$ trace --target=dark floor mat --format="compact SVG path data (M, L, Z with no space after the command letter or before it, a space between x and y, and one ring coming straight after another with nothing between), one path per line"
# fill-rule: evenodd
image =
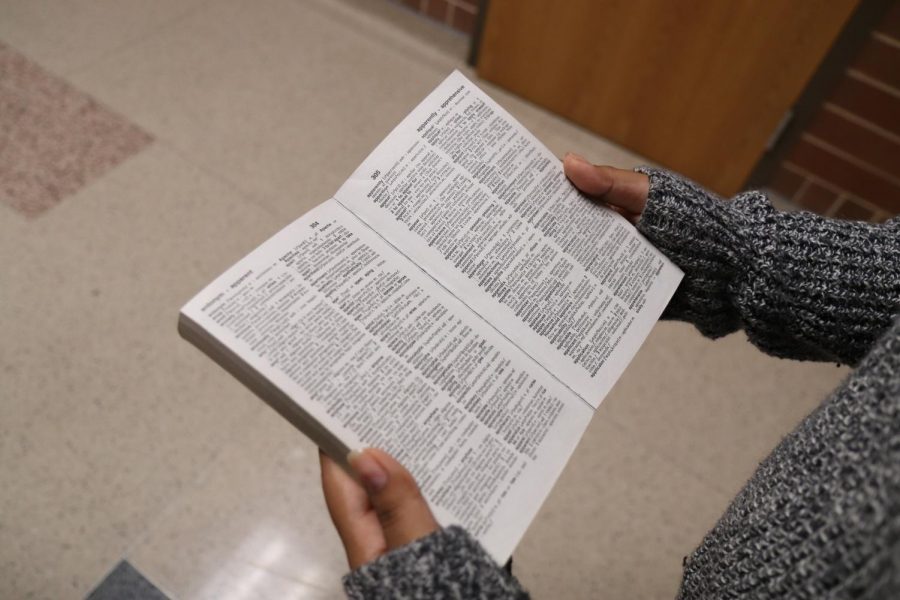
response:
M166 596L129 563L123 560L117 565L95 589L87 596L87 600L170 600Z

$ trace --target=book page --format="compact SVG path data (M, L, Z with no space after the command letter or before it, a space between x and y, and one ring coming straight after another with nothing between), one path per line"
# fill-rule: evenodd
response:
M463 525L501 564L507 560L558 477L593 414L591 407L551 376L333 199L295 221L222 275L182 309L182 316L204 329L301 406L349 448L378 447L392 454L414 474L440 523Z
M644 239L629 222L616 213L584 198L564 176L561 161L495 102L457 71L437 88L375 149L334 197L499 330L594 407L598 406L652 328L680 281L681 271Z

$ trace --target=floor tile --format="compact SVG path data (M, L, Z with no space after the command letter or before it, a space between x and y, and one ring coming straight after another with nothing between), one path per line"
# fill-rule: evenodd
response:
M242 597L300 597L308 593L315 597L340 597L340 577L347 569L342 547L329 519L320 488L317 450L313 444L273 411L266 408L258 418L236 433L214 462L208 466L202 483L180 498L170 509L129 552L128 559L149 578L177 597L203 599Z
M314 5L317 10L357 32L364 32L365 37L402 54L414 55L417 60L434 68L441 73L459 67L470 50L470 40L468 36L441 26L412 12L392 1L350 0L293 0Z
M636 439L655 449L669 460L696 474L711 485L729 495L736 493L753 472L756 466L795 425L818 404L847 374L848 370L829 363L798 362L774 358L763 354L749 343L742 332L714 341L703 338L692 326L683 323L661 322L655 328L636 357L600 408L596 418L610 418L626 427Z
M51 74L12 47L0 42L0 131L3 137L0 147L0 200L28 217L34 217L53 207L63 199L144 148L152 141L151 136L79 91L60 78Z
M0 473L0 527L20 532L15 545L3 544L3 561L28 559L31 577L14 585L7 578L0 582L0 597L20 596L50 586L54 597L71 596L71 585L85 593L151 519L183 489L190 486L236 425L259 409L258 402L206 358L178 338L175 327L179 306L223 269L277 229L276 219L158 145L151 147L36 221L2 228L16 233L17 240L0 242L5 252L0 297L7 318L0 320L0 368L3 374L3 400L0 404Z
M680 582L682 558L693 550L728 505L729 498L648 449L627 430L607 419L595 417L566 469L514 555L513 571L528 587L534 598L674 598Z
M65 74L88 65L95 61L153 33L165 24L178 19L199 4L199 0L156 0L149 2L138 0L0 0L0 38L20 49L43 66L59 74Z
M299 215L332 195L363 158L421 97L446 75L364 36L313 3L273 0L250 3L235 0L210 3L159 33L74 76L74 81L173 146L191 160L199 162L249 192L261 195L286 217Z
M121 541L109 529L94 521L76 520L80 515L73 511L67 511L69 519L53 518L23 526L8 523L5 517L0 522L0 534L4 541L0 546L0 572L3 576L0 582L0 595L5 598L25 599L66 598L81 598L98 582L120 554Z

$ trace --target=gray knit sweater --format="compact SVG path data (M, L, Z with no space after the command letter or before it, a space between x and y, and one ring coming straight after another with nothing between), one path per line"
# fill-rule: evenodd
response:
M900 318L900 224L900 218L881 225L831 220L807 213L778 213L759 192L747 192L726 203L696 185L664 170L641 168L651 179L649 201L637 228L685 271L685 277L664 316L694 323L704 335L715 338L742 329L761 350L785 358L834 361L857 366L853 373L764 460L748 483L685 564L680 598L900 598ZM498 567L475 541L458 527L449 527L388 554L344 577L345 590L351 598L527 598L516 580Z

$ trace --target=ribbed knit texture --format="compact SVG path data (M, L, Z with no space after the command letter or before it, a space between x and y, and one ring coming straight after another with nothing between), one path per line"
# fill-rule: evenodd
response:
M900 598L900 321L896 322L843 385L793 431L760 466L727 511L685 563L679 598L786 598L797 599L860 598Z
M692 183L666 171L642 168L651 181L649 201L637 228L685 271L686 275L665 316L693 322L706 336L717 337L742 327L755 345L776 356L860 364L847 380L810 415L764 461L712 531L686 561L679 598L900 598L900 320L894 322L900 309L900 219L883 225L832 220L807 213L782 213L774 210L762 194L749 191L726 203Z
M497 565L475 540L459 527L451 526L391 552L344 577L344 587L349 599L390 599L405 600L499 598L524 599L528 597L513 577Z
M679 598L900 598L900 318L900 219L881 225L832 220L805 213L778 213L759 192L748 192L727 203L692 183L665 171L643 167L651 182L649 200L637 228L686 273L664 317L693 322L704 335L715 338L743 328L753 343L774 356L842 362L858 366L846 381L813 412L765 460L711 532L685 562ZM452 526L382 557L345 577L345 589L352 598L525 598L525 592L464 531Z
M900 219L884 225L829 219L806 212L777 212L761 192L745 192L726 203L691 182L661 169L639 168L651 178L649 201L637 228L686 273L684 279L663 317L692 321L705 336L716 338L743 328L751 342L767 353L781 357L857 364L900 309Z

